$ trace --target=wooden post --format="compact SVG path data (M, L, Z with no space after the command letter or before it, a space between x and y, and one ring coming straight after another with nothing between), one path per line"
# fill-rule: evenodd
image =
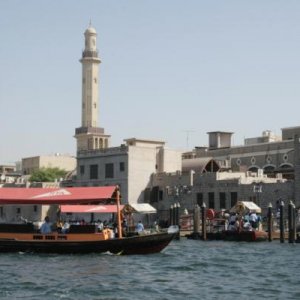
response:
M180 224L180 204L178 201L176 211L176 223L175 226L176 224L179 228Z
M202 227L202 240L204 240L204 242L207 238L206 229L206 205L204 201L201 207L201 211Z
M292 217L293 211L293 204L291 200L290 203L288 205L288 239L289 243L293 243L293 236L292 238L293 230L292 223L293 215Z
M176 214L177 206L176 202L173 206L173 221L172 225L177 225L176 222Z
M117 210L117 219L118 237L121 238L122 238L122 228L121 219L120 202L120 194L119 187L117 186L116 190L116 194Z
M194 208L194 218L193 231L195 236L198 235L199 235L200 221L200 207L196 204Z
M293 242L295 242L296 238L296 233L297 235L296 228L296 208L294 203L293 206Z
M288 219L289 235L288 233L289 239L289 243L295 243L296 228L295 211L295 206L292 201L290 201L288 209Z
M178 202L176 206L176 222L175 220L176 224L174 225L177 225L179 230L178 229L178 233L176 239L179 240L180 240L180 203Z
M170 206L169 215L169 226L173 225L173 205Z
M284 207L284 203L285 202L281 201L280 206L280 242L283 243L284 243L285 238L284 225L284 218L283 213Z
M272 204L270 201L268 208L268 214L267 218L268 222L268 240L270 243L273 239L272 235L273 231L273 223L272 208Z

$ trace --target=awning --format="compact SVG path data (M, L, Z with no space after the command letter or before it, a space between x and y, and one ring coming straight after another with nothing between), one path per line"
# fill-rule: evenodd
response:
M139 203L135 204L126 204L123 211L126 213L134 213L149 214L156 213L157 211L154 207L147 203Z
M102 187L83 187L61 188L0 188L0 204L50 204L74 204L95 203L104 202L105 200L112 199L113 195L116 190L116 186L106 186Z
M61 211L61 213L117 213L117 205L61 205L60 209ZM125 205L120 205L120 209L122 210L124 206Z
M255 202L247 201L238 201L235 206L233 206L230 210L230 212L243 213L241 214L247 213L251 211L252 212L261 213L261 208L254 203Z

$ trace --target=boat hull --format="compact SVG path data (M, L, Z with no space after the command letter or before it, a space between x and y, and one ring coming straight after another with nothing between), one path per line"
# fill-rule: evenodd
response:
M262 241L266 241L268 238L267 232L261 231L240 231L242 232L234 231L221 231L219 232L211 232L207 233L207 240L214 240L235 241L256 242ZM188 238L193 239L202 239L201 235L193 233L194 234L189 235Z
M23 252L46 253L72 254L99 253L110 252L114 254L130 255L135 254L148 254L161 252L170 242L174 238L175 234L171 233L157 233L155 234L143 235L130 237L102 240L86 241L82 240L78 241L48 240L50 241L24 240L20 240L8 238L4 238L0 239L0 252Z

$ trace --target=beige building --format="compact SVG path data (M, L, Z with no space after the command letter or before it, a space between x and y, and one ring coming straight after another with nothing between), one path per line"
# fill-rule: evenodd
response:
M149 198L145 200L155 207L159 212L160 220L168 220L170 206L180 202L181 214L185 209L192 213L196 203L200 206L205 203L207 207L218 211L222 209L230 209L238 201L253 201L262 207L263 214L266 214L268 206L271 202L275 211L279 204L279 200L283 200L287 204L293 196L294 190L293 181L280 178L269 178L261 172L256 173L248 172L219 172L209 171L211 167L207 166L201 171L200 169L196 171L169 173L160 173L154 174L151 181L152 185L148 194ZM211 164L208 160L206 164Z
M181 152L166 148L164 142L131 138L124 141L127 143L119 147L78 152L77 161L77 185L84 186L90 186L119 185L121 190L122 199L122 203L127 203L131 204L144 202L145 195L144 194L146 188L151 185L150 181L153 173L162 172L174 172L181 169Z
M37 156L25 158L22 159L22 174L25 175L29 175L31 174L35 171L42 168L58 168L64 170L68 172L74 171L76 168L76 158L71 156L59 154L54 154L56 155L42 156Z

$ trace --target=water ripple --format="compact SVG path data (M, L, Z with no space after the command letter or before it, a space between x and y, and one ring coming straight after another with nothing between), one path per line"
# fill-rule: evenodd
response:
M181 241L173 241L168 248L159 254L144 256L118 256L103 254L79 255L55 255L15 254L0 254L0 299L7 299L97 299L116 300L139 299L145 300L150 299L168 300L173 299L248 299L252 298L279 299L300 299L300 260L299 251L300 245L281 244L275 241L271 243L240 243L216 241L207 242L182 239Z

